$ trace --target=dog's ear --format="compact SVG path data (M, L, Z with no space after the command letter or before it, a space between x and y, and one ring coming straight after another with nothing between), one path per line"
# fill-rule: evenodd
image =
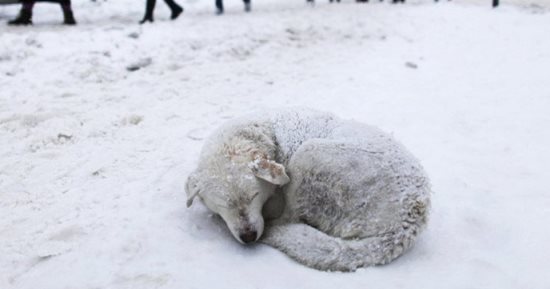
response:
M198 179L199 175L195 172L194 172L189 175L185 186L185 190L187 195L187 199L186 206L189 207L192 205L193 201L194 198L198 195L200 190L198 186Z
M260 178L269 182L273 184L281 186L286 184L291 180L286 173L284 166L271 160L261 157L262 158L257 158L251 162L249 166L256 177Z

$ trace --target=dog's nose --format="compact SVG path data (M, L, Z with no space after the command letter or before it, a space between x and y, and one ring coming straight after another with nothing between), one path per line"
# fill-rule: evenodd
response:
M248 230L240 234L239 237L244 243L250 243L256 241L257 236L257 232L254 230Z

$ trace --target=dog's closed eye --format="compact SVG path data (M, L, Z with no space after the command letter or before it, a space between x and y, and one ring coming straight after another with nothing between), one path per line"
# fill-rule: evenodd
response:
M254 199L260 195L260 192L255 192L252 196L248 196L245 194L240 195L240 196L235 199L231 199L227 201L228 206L233 208L250 204Z

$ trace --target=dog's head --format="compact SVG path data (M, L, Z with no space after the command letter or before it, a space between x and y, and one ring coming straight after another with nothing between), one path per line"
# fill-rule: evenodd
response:
M277 186L286 185L290 180L285 171L284 166L266 158L259 157L247 162L228 162L221 167L217 166L217 170L193 172L189 177L186 184L187 202L188 208L192 203L194 198L198 196L209 209L222 217L234 237L243 244L255 242L260 238L264 229L264 220L262 214L262 209L265 203L273 194Z

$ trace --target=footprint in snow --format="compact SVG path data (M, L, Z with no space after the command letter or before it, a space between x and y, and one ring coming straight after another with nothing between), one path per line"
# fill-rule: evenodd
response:
M204 129L200 128L194 128L196 129L192 129L185 135L190 139L196 141L200 141L204 139L206 135L206 133Z
M133 72L139 70L148 66L152 64L152 58L149 57L147 58L140 59L133 63L127 66L126 69L131 72Z

